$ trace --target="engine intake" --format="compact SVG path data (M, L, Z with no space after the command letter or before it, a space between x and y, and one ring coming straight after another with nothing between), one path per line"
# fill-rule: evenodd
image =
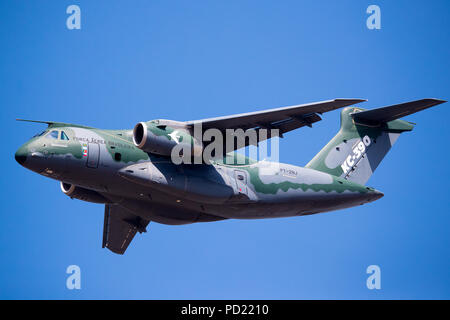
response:
M137 124L136 125L133 130L133 141L136 146L141 149L145 145L147 138L147 127L145 123L141 122Z
M75 198L84 201L95 203L108 203L109 201L104 197L102 195L95 191L76 186L68 183L62 182L60 182L60 186L63 193L72 198Z

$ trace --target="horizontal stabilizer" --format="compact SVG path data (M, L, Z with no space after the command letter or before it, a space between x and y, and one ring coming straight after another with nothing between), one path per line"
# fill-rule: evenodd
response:
M352 115L353 119L358 123L370 125L377 125L391 121L417 112L431 107L443 103L447 101L436 99L420 99L422 100L413 101L395 105L375 109L354 113Z

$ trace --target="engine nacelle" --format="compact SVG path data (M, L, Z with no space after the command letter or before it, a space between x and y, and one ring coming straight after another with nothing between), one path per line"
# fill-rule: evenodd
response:
M196 155L201 155L203 150L202 151L201 143L197 143L195 140L183 126L183 123L167 120L153 120L155 121L143 122L136 124L133 130L133 141L136 147L146 152L164 156L171 156L172 150L176 145L184 144L189 148L191 148L191 154Z
M61 181L60 184L62 192L68 196L72 198L75 198L84 201L95 203L108 203L109 201L104 197L102 195L95 191L83 188L67 183Z

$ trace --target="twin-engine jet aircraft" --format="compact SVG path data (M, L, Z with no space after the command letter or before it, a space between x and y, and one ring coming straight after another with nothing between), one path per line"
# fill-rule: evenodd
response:
M123 254L137 232L145 232L150 221L172 225L177 225L231 219L257 219L308 215L361 205L381 198L383 193L365 185L368 180L402 132L412 131L415 124L398 119L446 101L435 99L426 99L370 110L351 106L366 100L352 99L337 99L327 101L209 119L184 122L160 120L138 123L132 130L105 130L79 125L47 121L48 128L27 142L16 151L15 158L19 164L40 174L60 181L61 190L70 197L90 202L105 204L103 235L103 246L118 254ZM201 127L202 132L212 129L227 136L228 129L256 130L259 142L274 136L261 131L269 129L281 138L286 132L321 121L320 115L342 107L340 131L304 168L276 162L256 161L233 152L240 147L226 145L212 158L197 164L173 163L172 152L178 145L188 145L193 155L200 154L208 147L207 143L194 138L195 127Z

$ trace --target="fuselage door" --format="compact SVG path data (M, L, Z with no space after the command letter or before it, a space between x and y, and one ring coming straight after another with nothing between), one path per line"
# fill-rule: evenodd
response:
M93 168L97 168L98 167L100 152L100 148L99 144L95 143L88 143L88 148L87 163L87 167Z
M235 170L234 173L235 178L237 186L237 190L240 194L244 194L247 195L247 176L245 171L237 170Z

